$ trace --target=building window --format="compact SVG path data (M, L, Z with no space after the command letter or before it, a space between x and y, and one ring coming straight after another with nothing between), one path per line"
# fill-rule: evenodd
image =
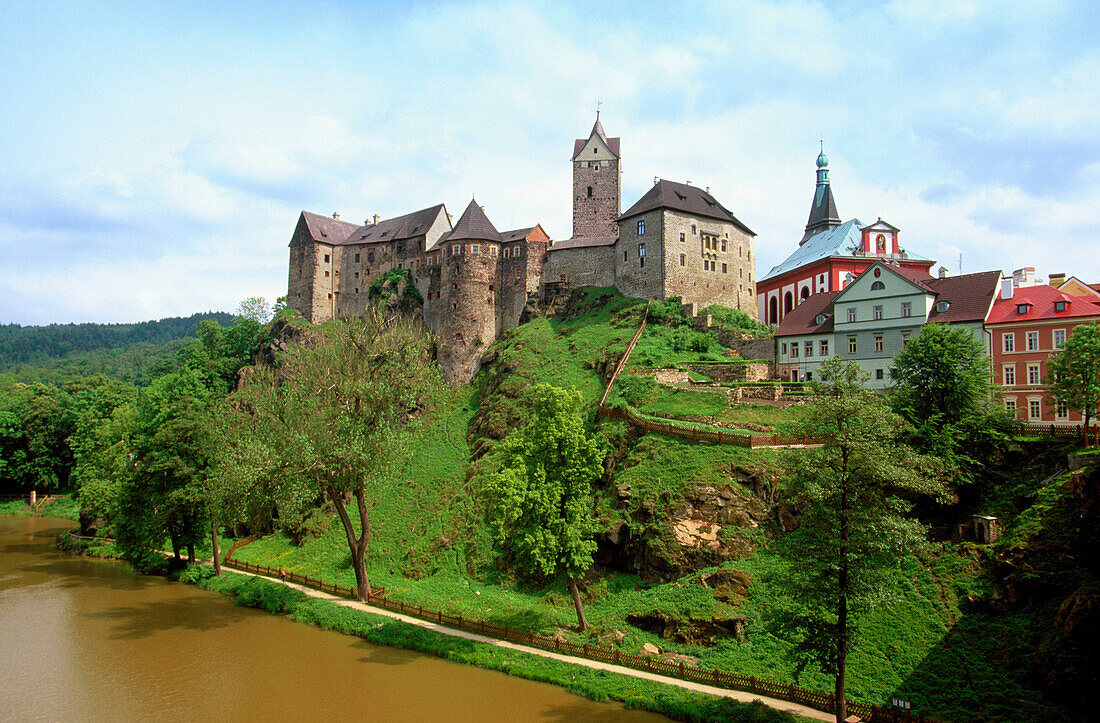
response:
M1039 331L1029 331L1026 336L1027 342L1027 351L1035 351L1039 350Z
M368 262L373 262L374 260L374 252L368 252Z
M727 242L726 240L722 240L721 245L721 251L726 253L727 249Z
M911 317L912 313L912 307L911 302L902 302L901 307L901 315L903 318L907 317Z
M472 245L471 248L471 254L474 255L479 255L479 245Z
M645 220L643 219L638 221L637 226L637 235L645 235Z
M521 271L518 267L515 270L515 278L520 280L521 276Z
M1055 329L1053 332L1053 345L1055 349L1061 348L1065 345L1066 339L1066 329Z
M356 253L354 257L355 264L360 262L360 254L358 253Z
M625 263L628 259L627 256L627 252L624 248L623 256L624 254L624 261Z
M1015 416L1016 411L1017 407L1015 399L1006 399L1004 402L1005 409L1011 414Z
M326 263L330 261L330 255L328 254L324 254L323 259Z
M792 342L790 349L792 358L799 358L799 352L800 348L798 342Z
M491 245L490 250L490 256L492 257L496 257L497 255L497 247Z
M784 355L788 354L787 353L787 344L782 342L781 347L781 353Z
M1002 371L1003 377L1003 384L1006 386L1012 386L1016 384L1015 375L1015 364L1005 364Z
M680 233L679 235L680 239L678 239L682 242L686 241L685 240L685 233L681 232Z
M1028 310L1028 304L1017 304L1017 313L1020 315L1026 314Z
M873 320L879 320L883 319L883 309L882 305L875 305L873 308Z
M902 332L901 336L902 344L902 348L905 349L909 344L911 337L911 332Z
M1041 400L1037 399L1030 399L1028 403L1029 409L1029 419L1033 420L1037 420L1041 419Z
M593 194L593 191L592 186L588 186L586 190L587 198L591 198Z
M638 254L639 258L643 258L646 256L645 247L645 243L638 243Z
M857 353L857 337L853 336L848 338L848 345L849 353L853 354Z
M1055 305L1055 311L1058 312L1065 311L1066 306L1066 302L1060 300L1055 302L1054 307Z
M884 347L883 346L883 335L874 335L874 348L875 352L882 352Z
M875 376L876 380L883 380L884 378L884 370L880 368L875 370Z
M1063 401L1056 402L1055 417L1057 421L1068 421L1069 415L1068 405Z
M691 227L691 234L694 235L696 234L696 225L692 224Z
M1041 368L1040 364L1027 364L1028 384L1031 385L1037 385L1041 383Z
M872 291L884 290L885 286L882 281L877 280L872 283L871 288Z
M330 272L327 270L325 271L324 272L324 277L328 277L330 276Z
M813 357L813 341L808 340L804 342L804 351L805 357L809 358Z
M354 291L354 292L356 295L359 294L359 288L355 288Z
M680 266L683 267L686 265L686 256L682 253L679 258L680 260Z
M728 264L724 263L722 265L722 273L727 273L727 265Z
M829 344L828 340L821 340L819 346L819 355L823 357L827 357L829 353Z
M851 307L847 309L847 321L850 323L856 321L856 308Z

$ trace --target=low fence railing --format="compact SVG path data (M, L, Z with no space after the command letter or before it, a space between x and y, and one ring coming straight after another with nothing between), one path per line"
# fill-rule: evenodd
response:
M631 409L600 406L597 413L608 418L623 419L647 432L655 432L692 440L722 444L728 444L751 448L759 447L823 444L827 440L825 437L805 434L782 434L772 433L747 434L729 431L701 429L669 422L660 422L649 419Z
M739 690L786 700L826 711L835 711L835 695L806 689L796 685L779 683L767 679L699 667L645 655L626 653L615 648L574 642L449 613L421 605L413 605L389 596L384 587L373 588L368 600L371 605L440 625L549 651L649 672L728 689ZM231 554L238 547L250 543L251 537L232 546L223 564L228 567L280 579L343 597L354 598L356 590L277 568L232 559ZM847 710L866 721L886 723L932 723L934 719L903 711L897 711L859 702L848 701Z

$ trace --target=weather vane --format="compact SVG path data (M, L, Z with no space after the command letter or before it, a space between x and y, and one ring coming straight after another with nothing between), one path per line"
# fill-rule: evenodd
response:
M602 100L597 99L596 108L597 119L598 119L600 111L600 107L602 104Z

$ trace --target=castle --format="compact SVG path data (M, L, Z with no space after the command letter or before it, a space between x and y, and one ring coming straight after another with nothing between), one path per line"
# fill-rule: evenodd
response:
M287 303L314 323L358 314L367 306L369 284L391 270L405 270L422 297L424 322L439 338L439 364L451 383L467 382L477 370L484 349L504 331L517 325L529 300L551 292L588 285L617 287L624 295L641 298L681 297L685 303L721 304L757 317L752 231L703 189L661 179L625 212L621 212L621 139L607 137L598 117L587 139L576 139L573 150L573 237L555 244L539 225L500 233L474 200L454 224L443 203L388 220L376 216L361 225L303 211L291 239Z

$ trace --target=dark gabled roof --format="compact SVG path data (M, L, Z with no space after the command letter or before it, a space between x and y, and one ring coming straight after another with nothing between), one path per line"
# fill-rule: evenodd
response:
M733 214L714 199L709 193L695 186L659 179L655 185L632 206L620 216L618 220L626 219L659 208L665 208L703 217L712 218L732 223L746 233L752 236L756 234L736 218Z
M998 292L1001 276L1001 271L986 271L950 277L926 279L918 282L936 294L936 303L943 301L950 302L948 309L942 313L937 312L934 305L927 321L931 323L950 323L970 321L984 321L989 313Z
M598 135L616 157L620 156L620 138L608 138L600 122L598 115L589 137L575 140L573 156L571 157L575 159L593 135Z
M831 189L831 185L827 182L817 184L802 243L818 233L842 225Z
M839 291L813 293L793 309L786 314L775 332L775 337L821 333L832 333L834 326L832 303ZM817 323L818 314L825 314L825 318L822 324Z
M350 235L343 243L349 245L375 243L412 238L426 234L439 215L445 211L443 204L437 205L401 216L383 220L378 223L361 227L357 232Z
M566 249L614 245L618 239L615 237L574 237L572 238L557 242L550 246L548 250L553 251Z
M314 241L334 245L343 243L345 239L357 229L361 228L357 224L345 222L331 217L317 214L302 210L301 217L305 222L308 231Z
M533 231L535 227L527 227L529 228L518 229L500 232L501 240L505 242L517 241L524 239Z
M489 220L482 209L475 200L472 200L455 225L453 230L443 236L439 241L479 240L502 241L501 235Z

